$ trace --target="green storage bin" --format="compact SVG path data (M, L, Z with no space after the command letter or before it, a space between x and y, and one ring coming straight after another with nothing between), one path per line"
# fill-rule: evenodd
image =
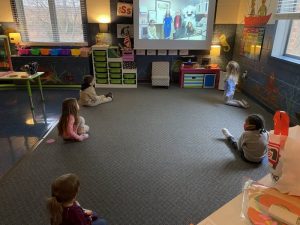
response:
M106 51L101 50L103 51L99 50L95 50L93 53L94 56L106 56Z
M99 62L106 62L106 57L104 56L95 56L94 59L94 61Z
M108 65L109 63L109 67L114 68L121 68L121 62L109 62Z
M108 84L108 79L96 79L96 82L99 84Z
M122 69L120 68L110 68L109 71L111 73L122 73Z
M36 56L40 55L40 49L34 48L32 49L30 49L31 56L32 55Z
M112 84L122 84L122 80L120 79L111 79L110 82Z
M118 79L122 78L122 74L120 73L110 73L110 78L114 79Z
M107 63L105 62L96 62L94 63L95 67L105 67L106 68L107 67Z
M134 79L126 79L122 82L125 84L136 84L136 80Z
M96 66L95 71L98 73L106 73L107 72L107 68L97 68Z
M135 79L136 78L136 74L134 73L124 73L123 76L125 79Z
M108 50L108 58L119 58L121 57L119 49L119 47L115 46L111 47L109 47Z
M106 73L96 73L96 78L107 78L108 76L108 74Z

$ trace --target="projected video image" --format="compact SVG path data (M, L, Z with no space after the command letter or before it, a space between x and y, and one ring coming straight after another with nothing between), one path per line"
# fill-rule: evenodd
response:
M207 21L209 2L209 0L140 0L139 5L139 39L178 40L206 40Z

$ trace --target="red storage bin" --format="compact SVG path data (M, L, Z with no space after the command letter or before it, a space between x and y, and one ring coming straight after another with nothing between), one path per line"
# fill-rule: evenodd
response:
M29 55L30 51L30 49L18 49L18 55L20 56Z

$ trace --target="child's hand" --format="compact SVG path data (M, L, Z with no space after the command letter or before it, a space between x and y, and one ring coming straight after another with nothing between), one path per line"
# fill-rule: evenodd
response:
M90 216L94 213L93 212L92 210L84 209L84 214L88 216Z

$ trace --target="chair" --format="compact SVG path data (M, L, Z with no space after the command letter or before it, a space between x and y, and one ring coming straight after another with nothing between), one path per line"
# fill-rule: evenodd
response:
M165 86L169 87L170 80L169 71L169 62L164 61L162 62L152 62L152 86Z

